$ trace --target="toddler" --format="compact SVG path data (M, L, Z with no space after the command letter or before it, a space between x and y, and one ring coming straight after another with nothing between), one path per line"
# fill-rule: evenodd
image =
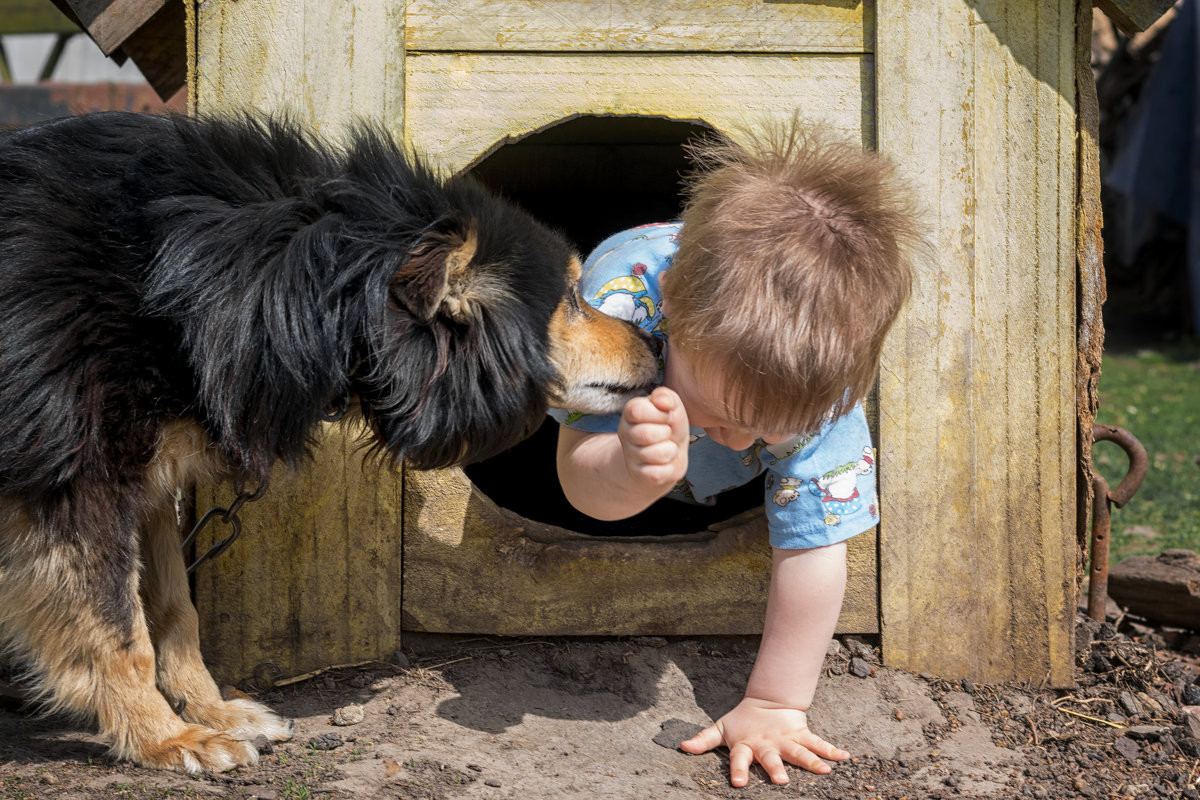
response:
M701 170L691 182L681 222L649 225L616 234L599 245L585 262L581 293L595 308L641 325L664 343L660 383L649 396L631 400L618 417L554 412L560 423L557 469L566 497L580 512L609 521L634 515L665 496L709 504L717 494L765 474L765 507L774 559L761 645L741 703L680 747L699 754L723 744L729 748L731 783L744 787L751 763L758 761L776 784L788 782L784 761L821 774L849 755L808 730L806 716L839 614L846 580L846 540L878 524L874 453L861 402L874 384L884 337L910 292L912 255L921 245L920 229L912 205L885 160L794 121L740 146L726 140L693 148Z

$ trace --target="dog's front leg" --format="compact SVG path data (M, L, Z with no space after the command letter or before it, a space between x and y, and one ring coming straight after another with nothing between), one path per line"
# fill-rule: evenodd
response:
M79 492L71 517L61 524L37 522L21 511L0 522L0 633L33 668L34 688L49 708L95 719L115 755L146 766L191 772L220 771L257 762L256 748L223 732L180 720L155 685L155 657L139 594L138 558L132 513L124 513L119 502L101 502L96 498L105 491Z
M142 528L143 577L142 589L150 635L155 648L157 685L184 720L219 730L239 740L253 740L261 735L272 741L281 741L293 738L293 721L281 718L265 706L248 699L223 700L203 661L199 647L198 618L189 596L186 572L172 505L167 501L150 514Z

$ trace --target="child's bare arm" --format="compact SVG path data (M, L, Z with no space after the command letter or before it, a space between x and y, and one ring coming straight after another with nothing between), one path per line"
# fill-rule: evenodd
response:
M821 759L842 760L850 756L809 731L805 714L812 700L825 655L840 611L846 576L845 542L809 550L775 550L766 621L758 656L742 702L707 729L681 744L685 751L700 754L724 743L730 750L730 778L734 786L745 786L751 762L759 761L775 783L787 783L784 760L820 774L830 770Z
M566 497L576 509L596 519L610 520L621 519L640 512L667 493L686 472L689 427L686 413L677 395L670 389L659 387L648 397L635 398L625 406L617 433L587 433L565 427L560 428L557 458L559 480Z

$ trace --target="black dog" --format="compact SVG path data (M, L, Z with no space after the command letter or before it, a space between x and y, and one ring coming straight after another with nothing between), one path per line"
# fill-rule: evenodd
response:
M247 117L205 121L115 113L77 117L0 135L0 639L32 668L34 688L50 708L93 717L118 756L146 765L187 770L220 770L257 761L253 738L289 739L292 725L250 700L222 701L199 656L196 616L189 600L172 504L173 492L200 473L231 472L250 487L265 482L275 461L301 462L326 411L347 405L368 425L381 452L423 468L477 460L506 448L532 432L550 405L614 412L653 378L655 359L636 330L595 312L575 295L578 261L566 241L465 178L441 181L376 128L360 126L339 149L290 124Z

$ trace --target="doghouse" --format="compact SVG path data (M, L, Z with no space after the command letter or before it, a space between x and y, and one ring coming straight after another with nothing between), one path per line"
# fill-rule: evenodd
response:
M470 170L570 233L585 251L607 232L676 214L684 143L696 135L801 112L897 159L927 208L937 249L887 346L874 410L881 496L881 526L854 540L842 633L878 634L887 664L946 677L1070 684L1074 622L1095 387L1102 331L1095 99L1089 64L1092 5L1086 0L672 0L654 3L399 0L320 2L209 0L186 5L190 106L202 112L246 106L290 110L333 134L354 115L374 116L447 171ZM410 631L535 635L750 634L760 626L770 557L761 513L735 505L722 520L663 514L643 526L658 536L593 535L555 502L550 429L492 463L431 473L367 469L348 435L334 428L311 467L297 475L278 474L268 495L242 511L247 533L223 555L197 568L195 587L208 663L224 679L299 673L315 667L388 656ZM1146 26L1169 1L1106 0L1101 6L1129 31ZM199 486L197 510L233 499L226 486Z

